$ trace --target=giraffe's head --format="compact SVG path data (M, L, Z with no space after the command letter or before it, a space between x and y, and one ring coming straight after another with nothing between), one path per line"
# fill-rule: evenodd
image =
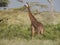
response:
M29 5L26 1L25 7L27 7L28 9Z

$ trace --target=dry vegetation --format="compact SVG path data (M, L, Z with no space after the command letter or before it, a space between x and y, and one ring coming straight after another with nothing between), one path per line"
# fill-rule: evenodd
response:
M54 41L52 40L39 40L39 39L27 40L23 39L25 40L18 39L6 40L8 39L4 39L0 40L0 45L60 45L60 44L59 40Z
M16 10L17 11L13 10L8 10L4 11L0 11L0 19L2 19L4 20L0 22L0 45L60 45L60 13L56 12L55 11L55 15L56 19L55 17L56 23L55 21L56 25L52 24L52 19L51 15L47 12L42 12L39 14L38 14L34 16L38 19L37 20L43 23L45 28L45 31L43 37L41 34L39 38L37 35L36 35L33 40L31 40L31 36L30 25L30 21L28 15L28 13L27 12L23 12ZM7 19L8 19L8 20L7 21Z

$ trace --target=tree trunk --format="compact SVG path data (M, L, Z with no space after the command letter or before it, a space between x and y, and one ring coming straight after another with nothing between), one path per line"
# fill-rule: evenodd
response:
M51 5L51 12L53 19L53 24L57 23L56 22L54 12L54 6L53 1L55 0L52 0Z
M50 6L50 13L52 17L52 23L55 24L56 22L54 12L54 2L53 1L55 0L49 0Z

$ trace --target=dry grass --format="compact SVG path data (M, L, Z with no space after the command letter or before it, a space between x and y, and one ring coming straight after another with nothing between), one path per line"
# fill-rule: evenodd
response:
M9 11L1 11L0 14L0 19L7 18L9 19L7 23L10 25L11 24L21 24L21 23L25 25L29 25L30 24L30 20L27 12L22 12L18 10L19 11L11 10ZM42 22L44 24L52 23L52 19L53 20L51 15L47 12L43 12L34 16L36 17L38 21ZM60 19L59 21L60 17L60 13L57 13L56 11L55 16L57 18L53 19L55 20L55 23L60 23Z
M40 40L36 39L28 40L28 41L24 39L20 40L22 39L15 39L9 40L5 39L1 39L0 41L0 45L60 45L60 44L59 40L54 41L52 40Z

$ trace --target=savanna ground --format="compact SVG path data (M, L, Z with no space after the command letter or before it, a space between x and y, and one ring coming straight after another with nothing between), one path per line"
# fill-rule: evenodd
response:
M51 15L50 16L49 12L40 12L39 14L35 15L34 15L37 19L39 21L43 23L44 25L44 35L37 36L36 34L34 37L34 39L31 39L31 31L30 24L30 20L28 16L28 13L23 11L22 12L19 10L8 10L4 11L0 11L0 19L2 19L4 20L0 22L0 45L60 45L60 13L58 12L53 13L55 14L55 20L54 18L55 22L55 26L54 24L52 24L53 19ZM34 14L34 13L33 12L33 14ZM35 14L36 14L36 13L35 12Z

